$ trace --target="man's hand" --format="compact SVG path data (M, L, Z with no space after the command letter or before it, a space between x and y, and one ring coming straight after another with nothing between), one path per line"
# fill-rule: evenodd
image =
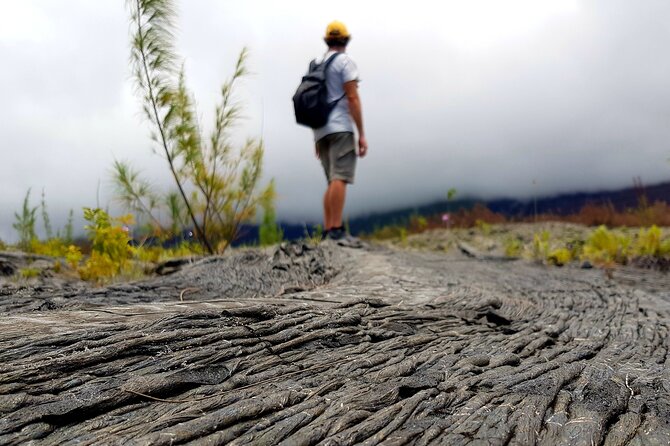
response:
M356 126L359 136L358 153L359 157L364 157L367 153L368 145L364 133L361 105L360 99L358 93L358 80L355 80L344 83L344 90L348 101L350 114Z
M367 153L368 147L367 141L364 135L359 136L359 149L358 154L361 158L365 157Z

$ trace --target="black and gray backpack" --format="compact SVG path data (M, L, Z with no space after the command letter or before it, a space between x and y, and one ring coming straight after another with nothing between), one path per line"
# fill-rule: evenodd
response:
M326 71L335 58L342 53L336 52L325 61L317 64L315 59L310 63L308 72L302 79L301 83L293 97L294 109L297 123L303 125L313 128L319 128L324 126L328 121L328 117L333 109L344 96L343 96L332 102L328 102L328 92L326 82Z

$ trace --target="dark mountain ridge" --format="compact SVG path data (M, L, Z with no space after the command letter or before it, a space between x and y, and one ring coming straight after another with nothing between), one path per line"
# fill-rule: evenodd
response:
M474 198L455 199L450 202L445 199L412 207L407 207L350 218L348 224L352 234L370 233L376 229L387 225L406 224L412 215L430 216L470 208L480 202L493 212L502 214L509 218L522 218L540 214L568 215L578 213L586 204L609 205L620 211L638 207L642 199L651 204L660 201L670 204L670 182L644 186L638 181L634 186L622 189L591 192L577 192L523 200L508 198L485 200ZM317 222L307 222L299 224L280 222L286 240L293 240L305 237L306 233L313 233ZM258 238L258 227L254 225L246 225L243 229L243 235L235 244L254 244Z

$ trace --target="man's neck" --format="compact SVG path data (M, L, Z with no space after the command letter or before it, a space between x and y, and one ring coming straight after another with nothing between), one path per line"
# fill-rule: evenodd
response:
M333 47L329 47L328 51L331 52L331 51L338 52L345 52L346 48L347 47L341 46L331 46Z

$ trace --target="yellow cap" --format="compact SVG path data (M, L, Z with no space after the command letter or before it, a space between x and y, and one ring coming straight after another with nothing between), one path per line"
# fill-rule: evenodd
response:
M351 37L346 27L342 22L338 21L334 21L330 23L327 26L325 38L328 39L347 38Z

